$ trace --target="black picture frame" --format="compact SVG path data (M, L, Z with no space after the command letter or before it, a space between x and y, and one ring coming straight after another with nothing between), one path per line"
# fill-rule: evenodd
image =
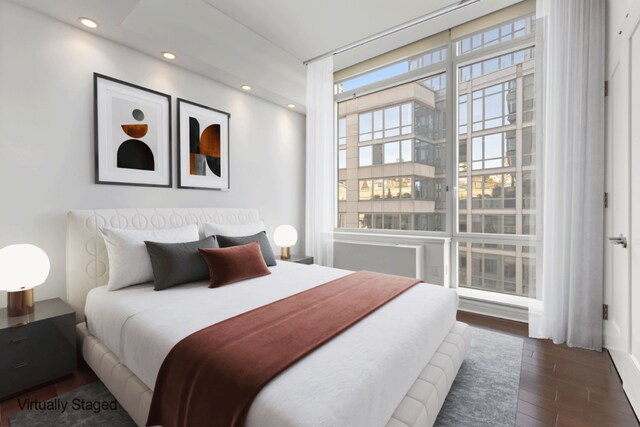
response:
M231 145L230 138L230 122L231 114L227 112L198 103L181 98L177 98L177 151L177 172L178 188L183 189L211 190L216 191L229 191L231 188L231 174L230 149ZM226 180L226 186L221 188L213 188L186 184L183 175L183 169L182 165L183 159L183 155L189 155L191 151L183 149L183 144L189 144L189 141L182 138L182 134L184 130L183 119L183 110L182 105L187 105L217 114L226 116L226 138L224 142L226 145L226 165L227 169Z
M94 154L95 176L95 184L108 185L173 188L173 172L172 167L173 163L172 152L172 97L167 94L141 86L98 73L93 73L94 97ZM101 143L108 144L108 141L101 141L101 133L100 122L102 111L100 110L99 97L99 86L101 81L112 83L138 91L143 91L163 99L166 104L167 111L165 119L166 123L166 147L162 148L166 150L167 161L165 162L167 170L163 177L168 183L148 183L131 181L107 179L101 178L100 161Z

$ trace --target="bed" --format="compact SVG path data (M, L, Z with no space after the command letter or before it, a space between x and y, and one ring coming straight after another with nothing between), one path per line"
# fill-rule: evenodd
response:
M99 232L101 226L135 229L168 228L194 223L244 224L259 221L258 210L199 208L195 209L142 209L75 211L68 214L67 259L67 298L78 314L78 337L84 358L138 425L145 425L156 377L164 358L175 344L186 336L211 324L349 274L345 270L283 262L271 268L272 274L216 289L208 289L205 283L193 283L157 292L148 283L112 292L106 291L108 260ZM247 426L306 426L329 425L369 426L432 426L470 345L470 333L467 326L455 320L457 297L453 291L436 285L418 284L300 361L270 382L258 395L251 407L246 422Z

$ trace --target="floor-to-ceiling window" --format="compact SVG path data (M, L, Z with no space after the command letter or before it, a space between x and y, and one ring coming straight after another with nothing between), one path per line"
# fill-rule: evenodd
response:
M452 286L458 287L463 296L493 295L496 300L524 303L527 297L535 295L535 249L531 243L536 235L536 183L538 171L535 136L534 20L530 13L505 20L488 20L457 38L439 36L430 48L394 63L336 82L338 166L338 228L364 232L371 231L404 234L429 234L453 237L452 257L457 268L452 277Z

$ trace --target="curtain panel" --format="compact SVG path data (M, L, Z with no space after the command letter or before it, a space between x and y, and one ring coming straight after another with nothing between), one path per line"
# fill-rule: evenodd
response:
M605 136L604 88L605 72L605 0L537 0L537 31L542 34L536 55L542 65L537 84L542 85L537 96L539 132L544 145L541 177L542 207L542 243L538 281L543 293L530 307L529 329L531 337L552 339L556 343L596 350L602 349L603 253L604 213L603 209Z
M333 232L335 224L337 179L335 171L336 167L336 160L334 131L333 68L333 57L330 56L308 64L307 75L306 157L306 222L305 233L306 255L313 255L315 263L326 266L333 266Z

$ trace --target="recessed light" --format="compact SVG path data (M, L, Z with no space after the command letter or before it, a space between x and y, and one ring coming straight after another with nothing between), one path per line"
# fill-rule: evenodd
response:
M98 27L98 23L95 21L89 18L83 17L79 17L81 18L78 18L81 24L89 28L94 29Z
M162 52L162 55L165 59L174 60L176 59L176 55L171 52L165 51L166 52Z
M248 85L242 85L241 88L242 89L246 91L248 91L252 89L252 87Z
M292 103L287 104L287 107L292 108L292 109L296 107L296 105Z

